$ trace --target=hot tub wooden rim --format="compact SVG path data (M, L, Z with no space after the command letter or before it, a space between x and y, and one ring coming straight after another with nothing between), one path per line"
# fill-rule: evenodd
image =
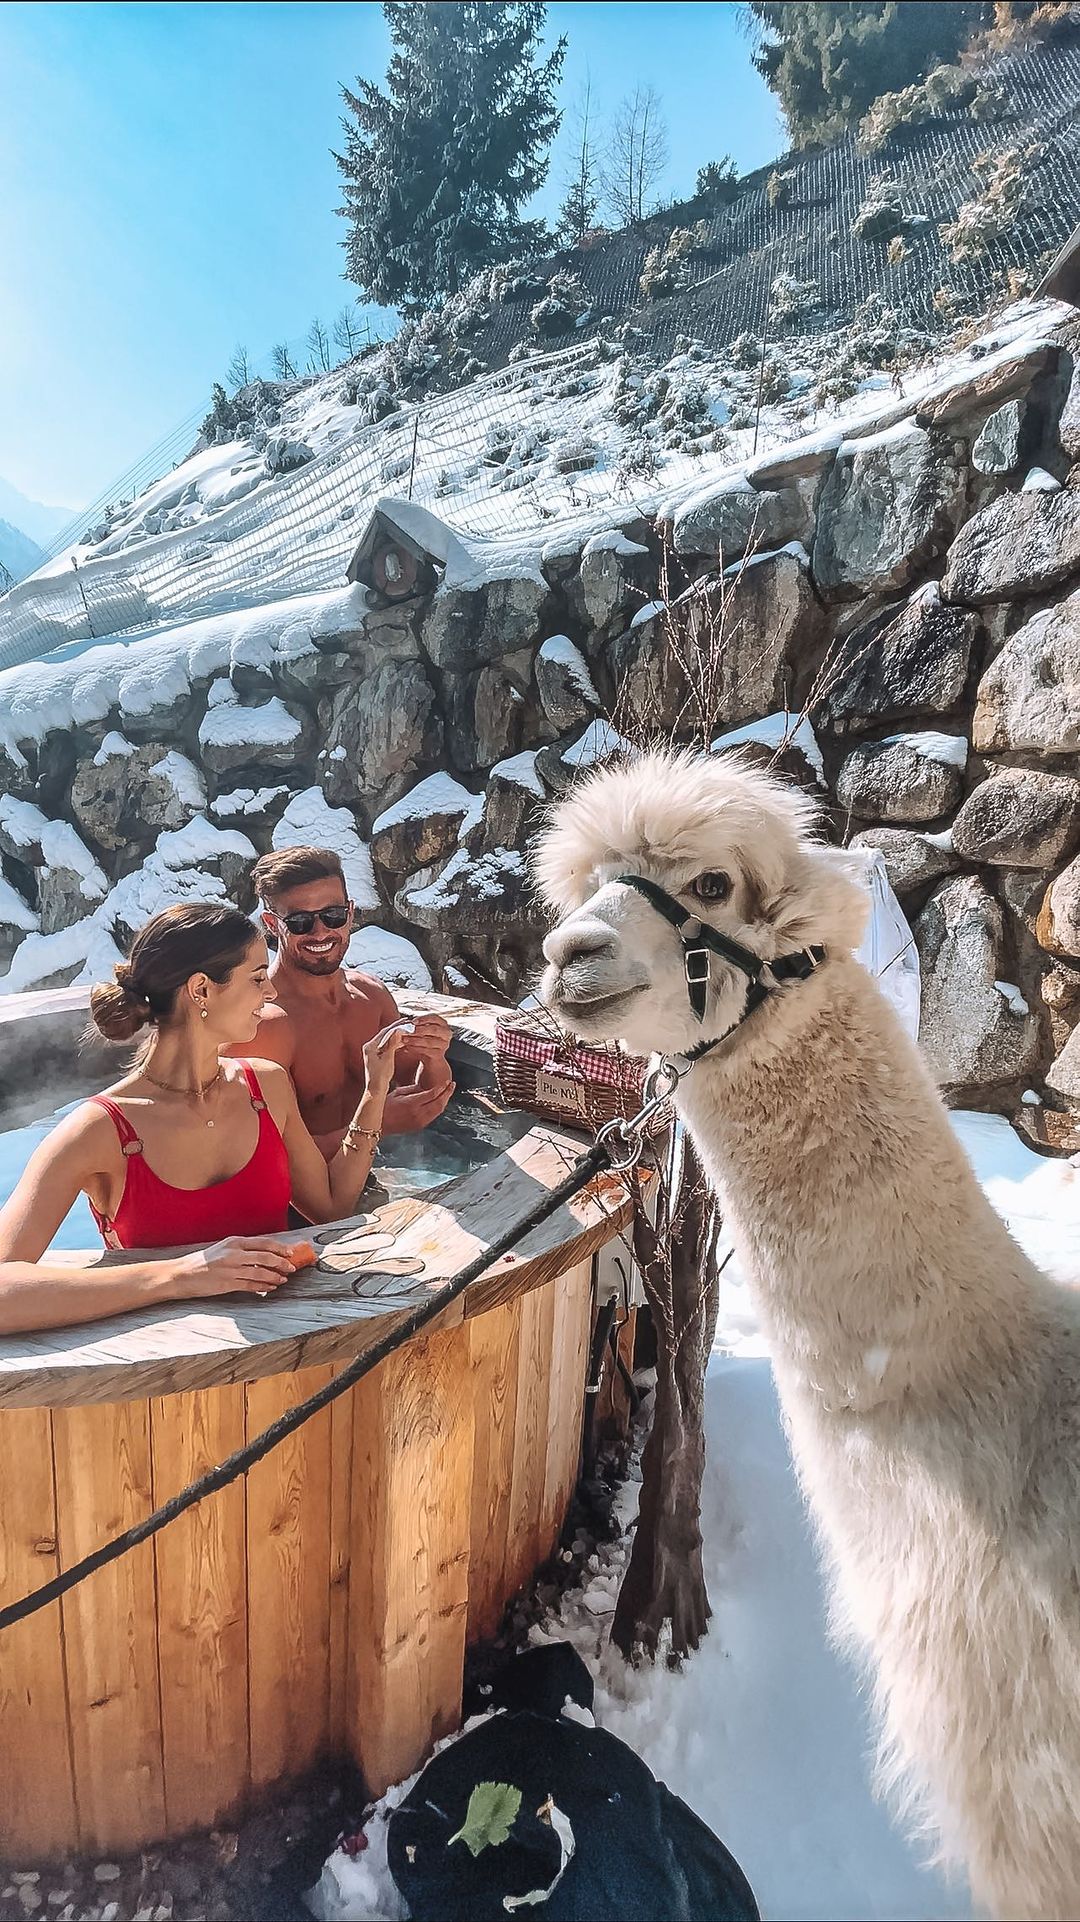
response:
M395 1252L426 1251L428 1272L378 1300L354 1296L349 1274L329 1279L309 1270L295 1277L271 1302L234 1297L129 1313L73 1327L0 1339L0 1408L55 1407L136 1400L289 1373L324 1363L349 1361L402 1322L413 1308L558 1183L587 1144L582 1135L537 1124L505 1153L440 1188L434 1198L392 1202L366 1219L396 1230ZM534 1289L596 1252L628 1223L632 1207L621 1179L602 1176L524 1239L513 1255L502 1258L424 1331L447 1329ZM67 1262L112 1265L131 1258L99 1251L65 1256ZM328 1225L347 1231L349 1221Z

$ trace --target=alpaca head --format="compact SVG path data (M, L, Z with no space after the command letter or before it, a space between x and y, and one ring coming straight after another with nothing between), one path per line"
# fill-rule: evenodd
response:
M535 865L541 892L560 920L543 944L547 965L539 992L561 1024L585 1039L620 1039L637 1052L679 1051L732 1026L744 1010L748 981L736 967L713 955L705 1020L699 1024L688 1001L679 935L635 890L616 884L616 876L631 872L654 880L694 916L768 960L818 943L833 953L859 945L867 912L866 894L853 878L849 857L816 838L817 808L804 794L733 755L654 752L597 771L556 806L537 850Z

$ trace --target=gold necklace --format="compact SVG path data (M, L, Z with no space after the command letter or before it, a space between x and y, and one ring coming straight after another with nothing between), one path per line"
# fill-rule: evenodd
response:
M223 1077L223 1064L219 1064L217 1071L209 1081L193 1089L167 1083L154 1076L145 1067L143 1071L144 1077L153 1085L164 1091L176 1093L189 1099L201 1100L212 1090ZM205 1124L208 1129L215 1128L215 1120L207 1119Z

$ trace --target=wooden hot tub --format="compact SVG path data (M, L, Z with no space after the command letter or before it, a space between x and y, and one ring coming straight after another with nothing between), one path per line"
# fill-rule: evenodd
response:
M506 1602L554 1547L578 1472L594 1254L626 1224L625 1191L612 1179L589 1189L500 1261L436 1322L234 1483L28 1621L0 1634L0 1855L11 1861L84 1850L120 1851L230 1819L256 1797L329 1757L351 1755L374 1793L416 1768L432 1742L459 1722L465 1644L492 1632ZM372 1215L320 1231L322 1267L294 1278L271 1302L229 1299L0 1342L0 1604L17 1599L156 1507L316 1388L558 1183L582 1141L539 1123L493 1160L424 1198L391 1202ZM393 1234L394 1275L344 1244L364 1226Z

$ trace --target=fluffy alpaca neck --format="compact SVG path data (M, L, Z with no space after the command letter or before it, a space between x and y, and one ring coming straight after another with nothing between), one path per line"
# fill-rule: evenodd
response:
M729 1048L698 1063L679 1094L680 1109L718 1188L730 1228L769 1325L778 1371L831 1409L869 1409L908 1391L936 1393L977 1361L985 1368L989 1349L1012 1352L1042 1279L1008 1236L977 1183L920 1056L864 970L852 960L838 957L812 978L766 1003Z

